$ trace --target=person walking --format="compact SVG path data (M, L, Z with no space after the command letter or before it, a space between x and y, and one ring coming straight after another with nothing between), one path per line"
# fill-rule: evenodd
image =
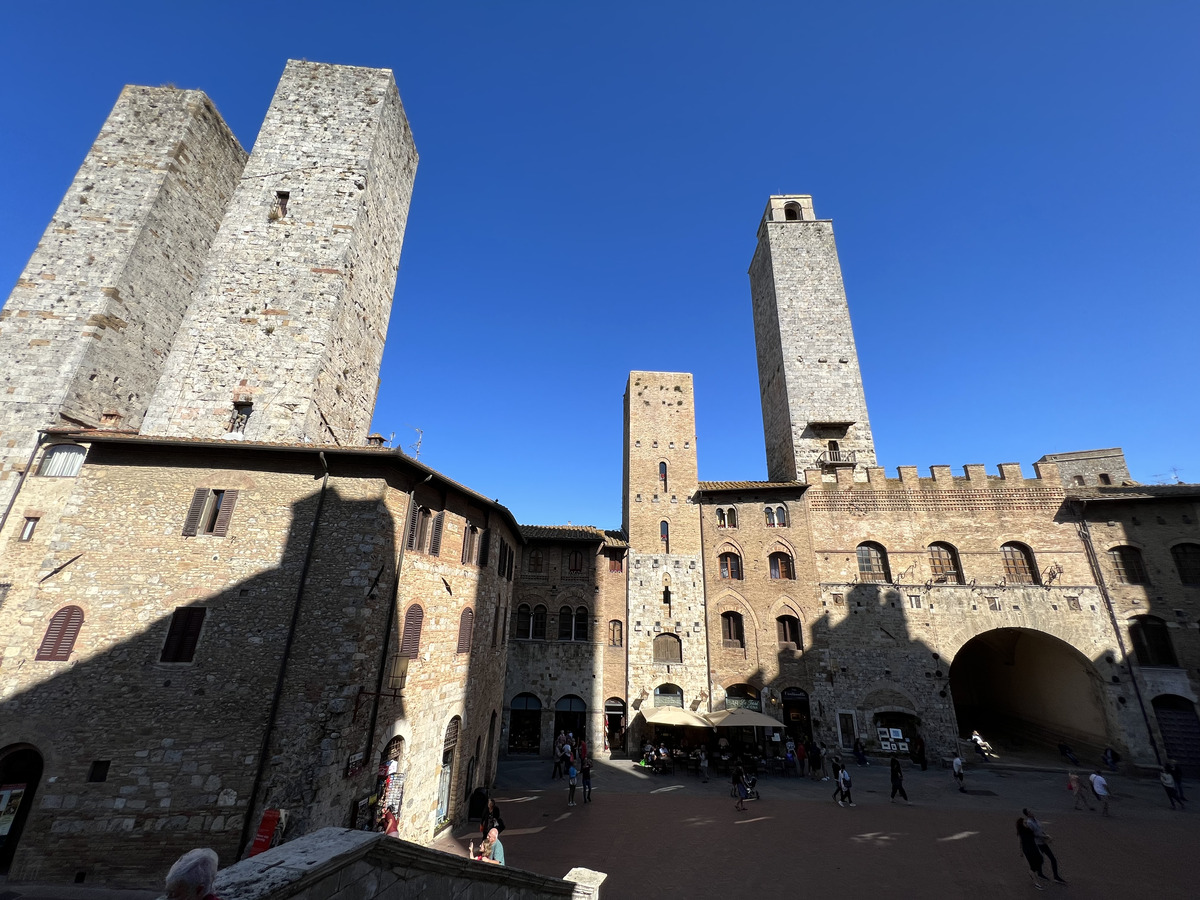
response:
M793 747L793 753L797 776L803 778L806 772L807 756L807 752L804 744L801 743Z
M565 730L560 732L554 743L554 767L552 773L552 780L561 780L563 772L562 762L563 748L566 742Z
M1038 879L1047 879L1042 870L1044 862L1042 855L1037 846L1034 834L1027 824L1025 818L1021 817L1016 820L1016 828L1019 839L1020 852L1028 862L1031 880L1035 888L1039 890L1043 889Z
M853 752L856 759L856 764L861 767L870 765L866 755L866 748L862 738L856 738L853 744Z
M1100 804L1103 816L1109 816L1109 803L1110 793L1108 787L1107 781L1098 768L1089 778L1092 791L1096 798Z
M582 776L583 799L585 803L590 803L591 799L592 785L591 779L592 773L592 760L590 756L583 757L581 770Z
M1050 860L1054 880L1062 885L1068 883L1060 876L1056 857L1050 847L1051 838L1045 831L1043 827L1029 808L1024 808L1025 823L1032 833L1036 847L1043 856Z
M903 785L903 772L901 763L897 755L893 753L890 760L891 792L891 802L895 802L897 792L906 803L910 802L907 794Z
M827 745L821 741L818 751L818 755L821 761L821 781L829 781L830 779L828 764L829 756L829 751Z
M489 797L486 808L480 822L480 829L481 835L485 840L487 834L492 828L496 828L498 833L503 831L505 827L498 805L492 797Z
M737 801L735 804L735 809L741 811L746 811L745 801L748 795L748 790L745 781L745 776L744 771L740 763L737 763L733 769L732 778L733 785L737 796Z
M952 764L952 770L953 776L958 784L958 791L966 793L964 785L965 774L963 761L960 754L956 754Z
M1074 802L1073 809L1078 810L1085 806L1090 811L1094 811L1095 807L1091 803L1087 796L1087 792L1082 789L1079 776L1073 771L1068 774L1068 789L1074 793Z
M1179 763L1173 759L1168 759L1167 770L1174 778L1178 799L1182 802L1186 799L1184 794L1183 779L1183 770Z
M1176 807L1177 802L1180 810L1184 810L1184 801L1180 796L1175 778L1168 767L1164 766L1161 770L1159 776L1160 782L1163 786L1171 805L1173 811Z
M917 734L911 746L911 755L914 762L919 765L922 771L927 771L927 762L925 741L921 735Z
M848 768L842 765L838 777L838 781L843 800L839 800L839 806L847 805L853 807L857 806L852 799L851 791L852 785L852 779Z
M568 763L568 785L569 789L568 802L568 807L573 807L576 805L575 800L575 796L577 784L577 769L573 763Z
M705 748L701 748L699 752L699 771L703 783L708 783L709 779L709 759Z

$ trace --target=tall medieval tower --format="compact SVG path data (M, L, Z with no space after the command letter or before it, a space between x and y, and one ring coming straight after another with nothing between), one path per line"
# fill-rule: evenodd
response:
M679 705L707 712L708 678L699 505L692 502L698 486L694 393L691 374L631 371L625 396L623 526L629 541L627 577L627 695L634 708L649 709L656 705Z
M811 195L771 195L758 232L757 246L749 271L750 275L769 480L794 482L808 468L855 467L856 475L865 478L865 467L877 464L849 313L831 221L815 219Z
M181 327L141 430L148 434L350 445L365 444L377 393L378 377L417 160L414 143L391 71L289 61L210 255L210 260Z
M122 92L0 314L0 359L4 360L0 394L0 514L7 506L19 476L31 459L39 430L60 425L95 427L104 421L139 427L247 156L203 91L127 86Z

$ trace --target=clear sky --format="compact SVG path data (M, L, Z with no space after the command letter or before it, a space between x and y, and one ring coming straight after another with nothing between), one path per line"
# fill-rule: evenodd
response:
M394 69L420 155L374 425L406 449L422 428L421 460L510 507L524 523L619 526L623 389L631 368L695 373L700 471L704 480L766 478L747 271L768 194L812 193L818 216L834 220L879 458L893 476L897 465L1029 463L1048 452L1123 445L1135 479L1200 481L1200 253L1200 3L1176 2L681 2L333 3L11 3L0 14L0 285L10 290L124 83L205 89L247 149L252 143L287 57Z

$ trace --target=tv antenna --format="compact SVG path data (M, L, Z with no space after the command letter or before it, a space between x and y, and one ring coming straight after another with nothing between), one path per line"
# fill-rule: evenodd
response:
M423 439L423 430L414 426L408 425L417 433L417 439L414 444L409 445L412 452L413 458L419 460L422 441Z

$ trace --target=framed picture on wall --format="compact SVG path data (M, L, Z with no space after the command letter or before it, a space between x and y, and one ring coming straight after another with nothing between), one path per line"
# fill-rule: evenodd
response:
M890 735L888 728L877 728L877 733L878 739L881 743L890 740Z
M903 740L903 734L902 729L896 728L890 728L890 738L893 740Z
M897 751L905 753L909 752L909 745L907 741L900 741L895 743L895 747Z

